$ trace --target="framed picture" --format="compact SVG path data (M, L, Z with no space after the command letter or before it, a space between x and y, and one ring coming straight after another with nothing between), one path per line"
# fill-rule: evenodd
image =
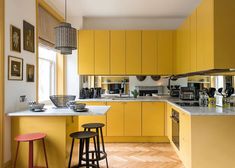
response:
M34 65L28 64L26 66L26 81L29 82L34 82L34 78L35 74Z
M8 80L23 80L23 59L21 58L10 56L8 56Z
M10 27L10 43L11 51L21 52L21 30L18 28L12 25Z
M23 21L23 46L24 50L29 51L34 53L35 49L35 39L34 26L29 23L25 21Z

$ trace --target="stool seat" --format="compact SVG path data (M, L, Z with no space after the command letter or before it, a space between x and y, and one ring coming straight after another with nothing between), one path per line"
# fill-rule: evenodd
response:
M105 126L105 124L101 123L86 123L88 124L83 124L82 127L84 128L93 129L97 128L101 128Z
M42 139L46 137L46 134L44 133L32 133L28 134L24 134L16 136L15 139L16 141L25 142L31 141L38 140Z
M70 137L77 139L81 139L92 138L95 136L97 136L97 133L96 132L84 131L78 131L80 132L75 132L70 134Z

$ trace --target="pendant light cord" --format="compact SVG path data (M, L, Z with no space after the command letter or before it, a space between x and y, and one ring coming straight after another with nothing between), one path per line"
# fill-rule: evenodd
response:
M65 23L67 20L67 0L65 0Z

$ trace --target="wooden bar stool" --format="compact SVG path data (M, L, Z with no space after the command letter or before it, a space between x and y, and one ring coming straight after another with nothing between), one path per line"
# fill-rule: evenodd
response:
M75 139L79 139L80 140L79 153L79 162L77 167L84 167L88 168L92 167L99 168L98 152L97 152L95 136L96 138L97 134L96 132L84 131L82 132L75 132L70 134L70 136L72 139L72 141L70 155L68 167L69 168L71 167L71 163L73 150L74 142ZM95 153L96 158L94 158L90 159L89 156L90 150L89 152L89 147L90 139L93 139L94 143ZM82 159L83 153L86 155L85 160ZM84 146L85 144L85 152L83 152ZM81 162L83 161L87 162L84 164ZM96 161L97 163L96 165L93 161ZM92 161L92 163L89 162Z
M103 135L102 128L106 125L102 123L86 123L88 124L83 124L82 126L84 129L84 131L88 131L95 130L95 131L97 134L96 138L97 140L98 155L98 159L101 160L106 159L106 164L107 168L108 168L108 163L107 154L105 150ZM102 151L100 148L100 139L101 137Z
M32 133L28 134L18 135L19 136L15 137L15 141L17 141L17 146L16 155L14 163L14 168L16 168L16 163L18 155L19 148L20 142L29 142L29 157L28 166L29 168L33 168L34 167L33 164L33 142L37 140L42 140L44 153L46 165L46 168L48 168L48 163L47 159L46 150L44 139L46 136L46 134L42 133Z

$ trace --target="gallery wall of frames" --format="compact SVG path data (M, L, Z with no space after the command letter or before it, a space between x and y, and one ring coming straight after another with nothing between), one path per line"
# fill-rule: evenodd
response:
M10 25L10 49L11 51L21 53L22 48L26 51L34 53L35 51L35 29L33 25L24 20L22 24L23 24L23 32L21 35L21 29L13 25ZM23 70L24 66L24 62L23 58L8 55L8 80L24 80ZM34 82L35 74L35 69L34 65L26 63L26 76L25 78L27 82ZM21 39L23 36L23 45L21 45Z

